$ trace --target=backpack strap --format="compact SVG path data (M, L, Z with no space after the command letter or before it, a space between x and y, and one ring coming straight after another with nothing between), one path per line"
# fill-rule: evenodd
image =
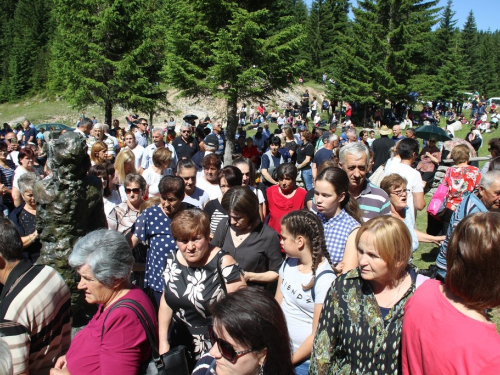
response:
M315 297L315 289L317 282L321 276L322 276L325 274L333 274L335 273L331 270L325 270L315 277L315 279L313 287L311 291L311 295L314 303Z

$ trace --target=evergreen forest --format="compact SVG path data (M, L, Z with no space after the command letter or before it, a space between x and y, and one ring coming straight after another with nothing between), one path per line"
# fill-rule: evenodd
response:
M455 100L465 92L477 92L486 97L500 96L500 30L479 31L472 10L464 25L458 25L451 0L442 8L437 6L438 0L358 0L355 7L347 0L315 0L309 9L301 0L6 0L0 3L0 102L13 102L42 93L59 95L80 109L95 103L104 106L108 122L114 105L151 114L164 104L164 92L172 86L188 96L214 96L227 99L227 119L236 118L237 104L246 99L259 99L298 81L299 77L324 84L330 97L366 105L414 101L416 92L426 100Z

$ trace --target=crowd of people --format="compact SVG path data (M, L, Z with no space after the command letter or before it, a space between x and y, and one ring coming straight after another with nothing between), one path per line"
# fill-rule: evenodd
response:
M414 129L386 125L380 111L374 111L379 137L371 130L358 131L349 117L338 133L336 121L327 128L313 126L319 110L329 112L334 103L320 103L306 92L300 105L289 103L283 113L242 105L238 112L237 146L230 165L223 165L225 138L222 122L208 118L183 122L176 134L174 118L152 129L145 118L127 116L125 128L115 119L111 128L90 118L81 117L75 130L86 145L91 166L88 172L102 182L101 190L107 227L82 235L68 258L86 302L98 308L74 338L71 332L71 292L60 275L52 267L36 264L42 247L36 228L37 202L34 195L36 183L51 173L47 145L30 144L40 136L27 120L23 139L8 130L0 144L0 168L3 217L0 222L0 365L6 374L142 374L151 359L152 348L142 321L154 331L159 354L172 353L182 345L188 354L185 358L189 372L195 375L358 374L368 373L391 374L496 374L500 369L500 338L487 312L500 305L500 284L496 280L500 259L500 175L500 138L488 142L493 159L482 170L470 164L470 147L459 143L448 154L431 135L422 150ZM436 184L435 172L448 156L453 160L441 182L447 194L440 213L429 218L435 225L426 232L416 229L417 212L425 209L424 192ZM422 241L440 247L435 270L418 270L411 260ZM247 138L247 130L255 126L257 134Z

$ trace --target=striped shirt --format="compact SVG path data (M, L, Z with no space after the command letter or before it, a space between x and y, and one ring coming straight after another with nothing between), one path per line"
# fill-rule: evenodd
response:
M69 347L71 339L71 315L70 292L61 276L51 267L39 265L34 266L26 260L22 260L13 269L8 276L0 298L0 334L9 347L12 356L15 374L29 371L30 374L44 375L49 373L59 356L64 355Z
M389 199L387 194L383 190L379 188L374 185L367 179L365 182L365 186L362 192L356 199L360 209L362 212L362 218L363 222L365 222L372 218L382 215L391 215L391 208Z

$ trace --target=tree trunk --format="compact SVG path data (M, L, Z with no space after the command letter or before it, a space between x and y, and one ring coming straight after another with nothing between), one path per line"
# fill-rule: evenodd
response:
M105 116L104 122L111 128L112 124L112 109L113 105L111 101L107 100L106 100L104 104Z
M235 136L237 128L238 123L237 114L237 102L238 96L234 95L227 100L227 106L226 110L227 116L227 124L225 132L225 140L224 165L232 165L232 156L234 152Z

